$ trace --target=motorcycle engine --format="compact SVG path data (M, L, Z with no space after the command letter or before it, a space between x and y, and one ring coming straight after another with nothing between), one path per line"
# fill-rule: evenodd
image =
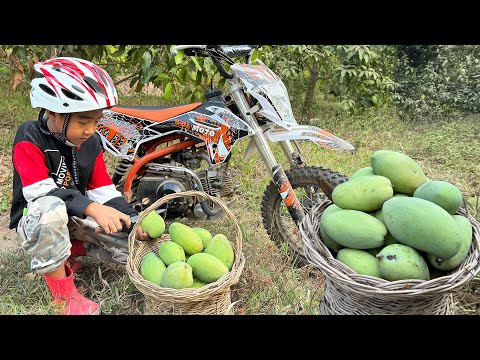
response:
M170 172L154 171L147 171L146 175L140 179L136 192L136 201L133 205L137 211L142 211L156 201L164 196L174 193L189 191L193 189L192 183L190 178L184 175ZM176 198L159 208L165 208L168 204L167 216L172 217L181 216L186 213L193 203L192 197L186 197L184 198Z

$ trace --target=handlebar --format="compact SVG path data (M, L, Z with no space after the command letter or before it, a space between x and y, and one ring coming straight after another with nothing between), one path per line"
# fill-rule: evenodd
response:
M171 54L176 55L179 50L193 50L190 52L195 53L195 49L204 50L219 50L226 55L231 58L243 56L249 56L252 52L255 46L247 45L176 45L171 50Z
M185 50L185 54L188 56L195 56L210 57L213 61L222 76L227 79L232 79L235 75L227 71L219 59L228 60L233 64L232 58L243 56L250 56L256 46L244 45L178 45L173 47L170 51L172 55L176 55L179 50Z
M208 45L176 45L178 46L174 46L171 50L171 54L175 56L178 52L179 50L192 49L201 49L206 50L207 46Z

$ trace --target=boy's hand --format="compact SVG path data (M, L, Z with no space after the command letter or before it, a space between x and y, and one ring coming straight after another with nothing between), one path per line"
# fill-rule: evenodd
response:
M122 231L123 226L121 222L122 220L128 228L131 226L131 221L129 216L119 211L112 207L106 206L95 202L91 202L84 210L84 215L92 217L99 225L105 234L114 234L118 232Z
M137 239L141 241L146 241L151 240L150 236L145 232L142 229L140 225L137 229L136 234L136 239Z

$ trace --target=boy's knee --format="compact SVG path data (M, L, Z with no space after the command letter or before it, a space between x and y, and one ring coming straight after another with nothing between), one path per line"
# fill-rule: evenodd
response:
M57 197L53 196L45 196L37 199L29 204L27 213L27 217L33 217L38 219L36 220L46 225L57 227L61 226L65 226L68 222L68 217L67 210L65 202L61 199Z
M69 257L71 244L67 225L68 219L65 202L58 197L46 196L37 199L28 204L28 210L26 215L21 221L17 230L22 242L22 246L28 253L32 254L32 262L31 266L33 271L38 273L50 271L59 266Z

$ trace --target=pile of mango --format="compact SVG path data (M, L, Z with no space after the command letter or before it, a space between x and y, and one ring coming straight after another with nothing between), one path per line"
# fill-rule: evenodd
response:
M440 180L429 180L420 165L405 153L387 150L379 150L370 155L370 166L359 169L345 182L337 186L332 193L332 204L325 209L321 216L319 226L319 235L336 259L357 273L377 277L391 281L407 279L416 279L427 280L444 275L461 265L466 258L472 243L472 226L468 218L457 213L463 202L462 193L454 184Z
M219 233L213 236L208 230L201 227L193 227L177 222L169 224L168 231L171 240L160 242L158 246L158 255L153 251L149 251L143 258L140 264L140 274L146 280L165 288L181 289L186 288L198 288L218 280L232 269L235 257L233 247L225 234ZM153 239L161 236L165 230L165 222L161 216L152 210L144 219L141 224L143 230L147 232Z

